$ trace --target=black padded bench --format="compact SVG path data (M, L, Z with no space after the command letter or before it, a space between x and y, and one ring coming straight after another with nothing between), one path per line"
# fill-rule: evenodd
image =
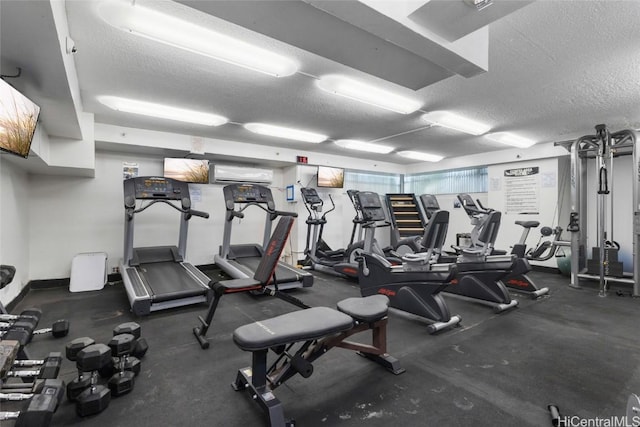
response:
M310 307L296 298L285 293L278 291L275 284L275 290L268 290L267 286L274 281L276 266L289 236L295 219L290 216L284 216L279 221L266 247L265 253L257 267L253 278L232 279L216 282L212 287L214 295L205 318L198 316L201 325L193 328L193 333L203 349L209 348L209 342L206 335L211 324L221 298L226 294L252 292L266 294L280 298L301 308L306 309Z
M286 421L281 403L273 394L273 390L298 373L307 379L313 372L313 362L333 347L340 347L354 351L380 364L396 375L404 372L398 360L386 353L386 330L389 299L383 295L375 295L363 298L349 298L339 302L336 310L325 307L316 307L290 313L245 325L236 329L233 336L234 342L243 350L252 352L252 366L239 370L235 382L231 385L236 391L250 389L251 394L268 416L270 427L294 426L294 420ZM372 330L372 344L364 344L345 340L350 336L368 329ZM269 366L267 360L270 349L276 354L276 360Z

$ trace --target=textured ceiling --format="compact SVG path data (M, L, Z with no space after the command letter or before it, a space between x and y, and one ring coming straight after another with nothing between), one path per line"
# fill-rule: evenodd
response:
M230 23L221 19L173 2L155 2L155 7L296 59L303 74L277 79L163 45L116 30L98 18L96 1L67 0L66 5L70 33L78 50L74 56L85 111L95 113L95 122L252 143L286 147L404 163L415 162L398 156L369 154L342 149L328 141L317 145L291 142L252 134L235 123L209 128L115 112L97 102L96 97L102 95L122 96L220 114L237 123L266 122L324 133L332 139L376 140L401 133L410 132L384 141L400 150L420 150L451 157L504 149L501 144L438 127L411 132L427 125L420 119L421 111L405 116L325 93L317 88L313 76L343 74L407 94L407 89ZM489 25L489 71L471 78L453 76L413 93L424 101L423 111L448 110L491 125L493 131L511 131L540 142L564 140L592 133L594 124L607 123L611 129L640 128L640 1L537 1ZM288 20L283 26L296 24Z

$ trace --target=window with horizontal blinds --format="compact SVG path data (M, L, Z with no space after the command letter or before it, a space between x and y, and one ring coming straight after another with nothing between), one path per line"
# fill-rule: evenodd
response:
M352 189L362 191L372 191L382 195L389 193L396 193L400 191L400 174L378 173L365 172L361 171L347 170L345 173L344 186L345 190Z
M488 167L480 167L477 168L453 170L419 174L405 175L404 182L405 192L417 194L448 194L471 193L479 193L488 192Z

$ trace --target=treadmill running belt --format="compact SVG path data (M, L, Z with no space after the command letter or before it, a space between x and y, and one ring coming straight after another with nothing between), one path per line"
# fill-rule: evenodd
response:
M278 264L275 271L275 284L288 283L302 280L301 277L293 271ZM236 258L234 261L248 268L253 272L255 272L261 260L261 257L246 257L242 258Z
M207 289L203 286L187 272L180 263L154 263L141 265L139 268L145 280L147 286L151 292L153 301L157 302L165 300L202 295L206 293Z

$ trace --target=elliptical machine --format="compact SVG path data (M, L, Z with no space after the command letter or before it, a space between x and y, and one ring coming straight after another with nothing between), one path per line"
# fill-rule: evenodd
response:
M329 195L332 207L321 215L323 208L324 202L319 196L315 188L300 188L304 205L309 214L306 220L307 230L304 265L318 271L334 273L351 278L357 278L356 257L363 251L364 243L360 241L354 246L353 242L358 228L363 222L358 210L353 221L354 225L352 233L352 240L346 250L344 249L332 250L322 238L325 224L327 223L326 215L336 209L331 195ZM348 190L353 193L356 190Z

